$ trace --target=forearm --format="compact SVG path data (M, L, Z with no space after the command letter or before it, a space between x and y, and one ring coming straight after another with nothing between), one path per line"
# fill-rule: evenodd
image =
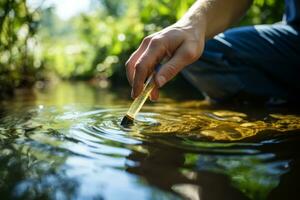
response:
M253 0L197 0L194 4L188 11L176 24L181 25L195 26L199 28L198 34L205 35L205 39L208 39L223 31L234 23L243 16L246 11L250 6Z

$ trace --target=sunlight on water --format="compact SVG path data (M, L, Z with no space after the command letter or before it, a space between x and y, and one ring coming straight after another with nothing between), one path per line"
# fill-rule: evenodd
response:
M124 132L128 132L132 134L165 134L184 135L202 137L209 140L228 141L236 141L255 136L257 134L263 131L278 131L283 133L287 131L291 131L300 129L300 117L293 115L270 114L265 117L265 121L248 119L247 114L236 112L223 110L213 111L198 109L192 109L182 108L174 105L174 107L165 108L161 107L145 107L141 113L137 117L133 126L129 128L125 128L120 125L120 121L126 111L125 109L121 109L103 110L98 113L94 113L96 118L95 130L105 133Z
M124 128L120 124L130 102L118 101L114 93L105 92L109 101L96 91L84 87L80 88L66 86L68 93L73 94L79 91L91 93L76 98L74 102L66 102L70 99L61 99L62 95L53 94L54 100L46 99L43 93L36 100L8 102L1 112L0 125L0 191L3 198L41 199L119 199L126 195L134 199L221 199L271 199L279 194L284 195L295 181L290 177L297 177L295 170L299 164L300 117L295 114L274 111L245 110L229 109L210 107L200 101L173 102L166 98L159 103L144 107L131 128ZM108 105L102 102L119 102L118 106ZM104 104L94 104L100 101ZM214 192L217 187L219 192Z

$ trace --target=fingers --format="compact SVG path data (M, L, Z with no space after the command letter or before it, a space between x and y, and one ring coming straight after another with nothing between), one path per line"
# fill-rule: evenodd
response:
M163 42L163 38L152 38L146 50L145 51L137 61L135 67L134 77L133 82L133 86L132 90L133 98L135 98L140 94L143 89L144 83L147 77L152 73L153 69L160 60L165 54L166 50L162 44Z
M131 91L132 98L136 98L140 93L143 89L145 80L149 73L149 69L147 65L146 67L145 64L141 62L139 62L136 66L135 68L134 79L133 78L132 93Z
M180 30L169 28L164 31L145 38L142 43L139 47L132 55L128 60L126 64L127 77L129 81L132 86L132 97L135 98L140 94L143 89L145 80L152 72L154 67L160 62L163 57L173 55L171 59L161 67L160 71L156 74L155 79L156 84L158 88L163 86L167 82L170 80L180 71L187 65L193 62L199 58L202 52L199 50L203 50L203 46L201 41L195 40L193 39L193 35L189 36L186 32ZM155 101L158 97L158 90L156 87L151 94L151 99Z
M160 71L156 74L155 78L156 84L160 87L161 87L175 76L186 66L197 60L200 56L199 50L197 50L197 46L189 43L183 43L176 51L172 58L166 63L161 67Z
M155 87L152 91L150 95L150 100L152 101L156 101L159 97L159 91L157 87Z
M138 49L133 53L127 61L126 64L126 72L127 78L131 86L133 85L133 81L135 68L136 63L138 59L144 52L148 46L151 39L151 36L147 36L149 37L145 37L142 42Z

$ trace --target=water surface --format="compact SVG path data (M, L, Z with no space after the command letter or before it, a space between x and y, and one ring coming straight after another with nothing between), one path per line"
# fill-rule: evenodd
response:
M201 101L176 100L166 92L158 103L147 103L139 115L133 127L127 128L121 127L119 124L131 101L127 97L129 92L98 89L83 83L60 83L59 85L30 93L20 91L14 99L2 102L0 112L0 189L1 199L149 199L261 199L290 199L297 194L300 163L299 157L300 125L300 118L297 112L285 109L238 108L210 106Z

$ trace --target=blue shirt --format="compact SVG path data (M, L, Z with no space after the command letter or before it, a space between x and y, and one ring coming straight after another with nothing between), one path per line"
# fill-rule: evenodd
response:
M300 0L285 0L285 15L284 19L288 24L295 25L300 25Z

